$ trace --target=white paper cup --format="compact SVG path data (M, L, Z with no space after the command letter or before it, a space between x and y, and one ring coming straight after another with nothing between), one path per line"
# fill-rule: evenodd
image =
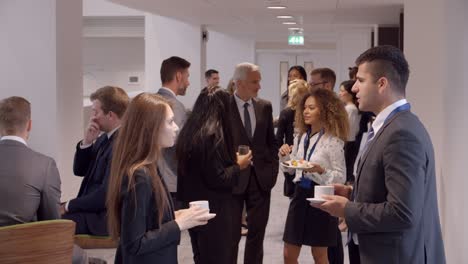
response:
M324 199L321 197L324 195L334 195L334 186L326 186L316 185L314 188L314 198Z
M206 200L201 200L199 201L195 201L189 202L189 205L190 207L197 206L201 208L208 209L209 211L209 202Z

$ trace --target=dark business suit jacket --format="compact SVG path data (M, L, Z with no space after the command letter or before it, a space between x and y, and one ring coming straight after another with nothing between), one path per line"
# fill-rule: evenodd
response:
M345 218L350 231L358 234L361 263L403 264L424 263L445 264L444 248L441 233L437 201L434 155L431 140L423 125L417 117L409 111L403 111L396 114L387 121L374 137L361 159L357 172L357 177L354 189L355 202L349 202L345 209Z
M0 226L5 226L36 221L56 219L60 218L59 212L60 198L61 193L60 188L61 183L58 170L55 161L49 157L34 151L20 142L12 140L0 140Z
M163 208L157 208L154 195L151 178L144 170L140 169L135 172L135 190L130 192L127 191L128 182L126 177L122 185L121 202L121 234L119 244L116 255L115 263L136 264L151 264L156 263L173 264L177 264L177 247L180 241L180 236L181 232L175 220L171 198L168 193L167 199L170 203L169 208L165 211L161 225L158 224L157 212Z
M233 94L231 97L231 121L233 125L233 139L235 150L240 145L249 145L253 156L254 175L257 179L260 188L264 191L270 191L276 183L278 171L278 149L273 129L272 107L270 102L256 98L252 98L256 119L256 124L252 139L249 139L245 129ZM251 174L251 169L245 169L240 172L240 176L238 181L234 188L233 193L238 194L244 193L248 185Z
M105 203L112 156L112 146L114 141L117 136L118 130L112 134L110 139L106 141L107 134L103 133L92 146L84 149L80 149L80 143L77 144L73 167L74 174L78 176L84 176L83 180L81 184L77 198L70 200L68 207L68 214L81 213L84 217L88 228L93 235L107 235L107 223L106 216L107 212Z

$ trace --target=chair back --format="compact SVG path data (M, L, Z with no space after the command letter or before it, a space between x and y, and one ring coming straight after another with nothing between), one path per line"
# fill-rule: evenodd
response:
M45 263L70 264L72 260L72 256L75 227L75 223L70 220L48 220L2 227L0 227L0 262L3 264L23 263L40 264Z

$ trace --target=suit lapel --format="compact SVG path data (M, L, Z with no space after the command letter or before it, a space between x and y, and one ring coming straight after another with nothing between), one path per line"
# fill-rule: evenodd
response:
M247 138L249 141L250 143L250 139L249 139L240 115L236 101L234 97L236 95L232 95L231 100L231 109L233 112L233 120L234 124L233 129L239 129L241 134L243 138Z
M368 155L376 143L379 139L384 130L400 115L409 111L403 111L401 112L396 114L392 117L386 122L385 121L383 125L381 128L370 143L366 150L362 155L358 165L357 174L358 175L357 180L357 184L358 184L361 177L360 176L363 166L367 159Z
M255 127L255 131L253 131L252 136L252 138L256 138L255 137L257 133L255 133L259 130L257 129L261 120L261 107L260 105L255 98L252 98L252 102L254 109L256 122Z

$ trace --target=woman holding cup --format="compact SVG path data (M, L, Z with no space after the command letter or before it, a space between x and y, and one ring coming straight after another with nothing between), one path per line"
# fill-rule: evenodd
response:
M230 95L225 90L215 88L203 88L196 101L193 109L178 137L178 141L176 150L178 162L178 199L187 204L194 201L208 201L210 212L217 216L205 226L189 229L194 257L194 262L206 264L213 263L230 263L232 252L232 204L233 200L232 189L237 180L240 170L248 167L252 158L251 150L245 149L239 149L246 152L241 155L235 151L231 134L232 129L229 117L229 101Z
M205 223L214 216L208 214L208 210L195 207L188 210L181 210L174 212L170 194L156 165L162 148L171 147L174 143L178 128L173 119L174 115L168 102L158 95L143 93L135 97L131 102L125 113L114 148L107 197L108 219L108 226L111 236L119 242L115 259L115 263L177 263L177 247L180 241L181 230L185 230Z
M295 173L296 188L289 207L283 239L284 243L284 263L297 263L302 244L310 246L315 263L328 263L327 248L338 244L336 233L337 227L337 219L324 212L310 206L306 199L314 197L314 185L329 185L335 183L344 183L346 179L344 154L343 147L348 134L349 125L346 112L342 103L333 92L325 89L315 89L306 94L296 110L295 125L299 133L295 139L295 146L283 145L280 149L279 154L281 161L289 160L291 156L307 161L308 169L292 169L283 167L283 171L290 173Z

